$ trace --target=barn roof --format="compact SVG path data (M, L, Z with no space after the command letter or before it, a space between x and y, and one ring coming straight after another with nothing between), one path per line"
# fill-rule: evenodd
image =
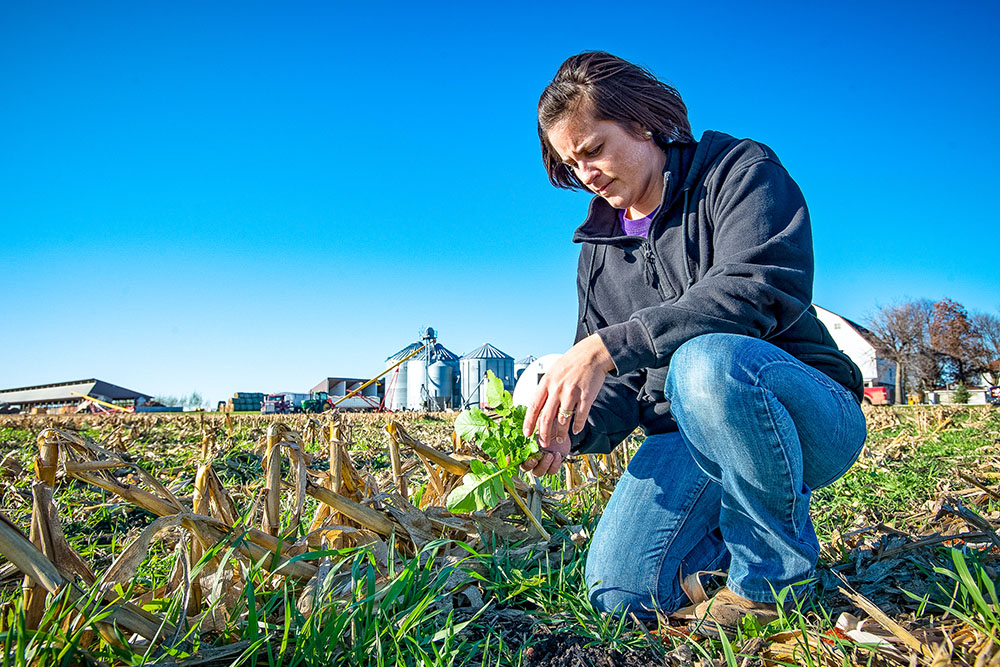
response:
M82 400L81 394L108 401L123 400L134 400L139 398L150 399L150 395L138 392L97 379L88 379L0 390L0 402L16 405L62 402L74 402Z

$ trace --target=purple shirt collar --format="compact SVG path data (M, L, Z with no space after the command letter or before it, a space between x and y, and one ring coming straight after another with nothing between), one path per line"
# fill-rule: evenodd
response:
M619 218L623 232L629 236L636 236L647 237L652 219L656 214L658 208L648 216L632 220L628 219L626 216L627 209L622 209L618 211Z

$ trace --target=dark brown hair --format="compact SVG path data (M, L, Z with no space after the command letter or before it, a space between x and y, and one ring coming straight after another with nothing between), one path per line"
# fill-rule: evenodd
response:
M570 167L564 164L548 140L547 132L569 114L585 109L597 120L615 121L639 137L649 130L660 144L672 141L693 141L686 107L676 89L660 81L646 69L605 52L594 51L581 53L567 59L560 67L551 83L545 87L538 104L538 130L543 161L550 180L557 188L586 189Z

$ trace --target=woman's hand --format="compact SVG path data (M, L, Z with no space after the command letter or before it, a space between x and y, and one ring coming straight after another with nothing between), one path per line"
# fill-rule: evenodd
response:
M569 430L572 423L573 434L581 432L586 424L589 412L608 372L614 369L614 364L599 335L591 335L577 343L558 360L539 382L533 401L526 414L524 425L524 434L529 437L538 425L538 440L544 455L541 460L529 466L532 460L526 461L524 467L539 476L556 472L570 450Z
M555 474L559 469L570 453L571 444L568 438L564 442L555 444L551 446L541 450L521 464L521 468L527 471L531 471L537 478L549 474Z

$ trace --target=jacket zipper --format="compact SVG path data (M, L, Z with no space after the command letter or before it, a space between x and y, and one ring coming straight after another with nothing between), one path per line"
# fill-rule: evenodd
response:
M650 240L648 237L643 239L644 247L644 257L645 265L652 274L657 288L664 301L676 295L673 290L668 295L663 286L664 281L659 277L666 274ZM684 246L682 254L682 260L685 264L685 274L687 278L686 288L690 288L694 281L691 275L690 263L687 251L687 228L686 221L689 189L684 189L684 206L681 213L682 217L682 235Z
M663 286L664 280L661 279L661 273L658 269L659 260L648 239L643 239L644 266L644 274L650 286L655 286L662 299L666 300L671 298L672 294L668 295Z

